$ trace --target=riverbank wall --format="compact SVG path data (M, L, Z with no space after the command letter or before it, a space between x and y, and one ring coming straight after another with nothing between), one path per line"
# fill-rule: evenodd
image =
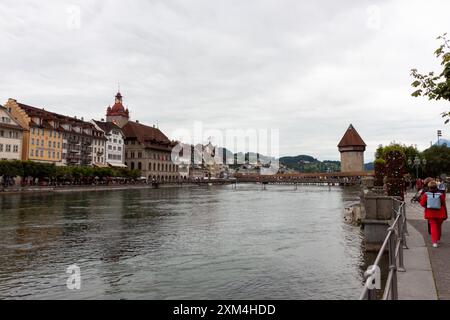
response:
M198 187L203 187L209 185L204 183L166 183L162 184L155 185L151 184L136 184L100 185L93 185L61 186L38 186L16 187L0 188L0 195L6 194L29 193L57 193L80 192L110 191L114 191L136 189L136 190L143 189L175 188Z

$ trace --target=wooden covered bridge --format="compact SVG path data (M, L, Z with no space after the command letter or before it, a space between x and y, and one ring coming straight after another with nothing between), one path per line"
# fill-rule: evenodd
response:
M270 175L248 174L236 174L235 176L238 182L251 182L267 184L289 184L312 185L359 185L363 177L373 176L373 172L361 171L363 172L348 172L344 173L340 172L326 173L300 173L282 174Z

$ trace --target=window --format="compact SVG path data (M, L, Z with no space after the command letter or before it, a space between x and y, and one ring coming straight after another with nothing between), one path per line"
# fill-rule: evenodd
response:
M14 145L13 147L13 151L14 153L18 153L18 145Z
M34 145L34 138L31 139L31 144Z
M42 150L40 150L40 157L44 157L44 151Z
M31 153L30 151L31 156L34 156L34 149L31 149ZM0 149L0 151L1 151L1 150Z
M138 164L138 169L141 170L142 169L142 165L140 161Z
M0 144L0 152L3 152L3 144Z
M122 148L121 147L117 147L118 152L119 151L122 151Z
M44 140L41 140L41 146L44 147Z
M52 154L52 158L55 158L55 151L53 151Z
M50 149L52 145L51 142L51 141L48 141L48 145Z
M0 130L0 137L4 137L4 131L2 130Z
M138 152L138 158L142 158L142 152Z
M56 143L57 142L53 141L53 148L56 148Z
M7 152L11 152L11 145L6 145L5 151Z

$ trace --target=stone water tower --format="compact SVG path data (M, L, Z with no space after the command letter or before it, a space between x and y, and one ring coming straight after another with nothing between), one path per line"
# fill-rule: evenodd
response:
M351 123L338 145L339 152L341 153L341 172L346 173L352 173L365 171L364 164L364 152L367 146Z

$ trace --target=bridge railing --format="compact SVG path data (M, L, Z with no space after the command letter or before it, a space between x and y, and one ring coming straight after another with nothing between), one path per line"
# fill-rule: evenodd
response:
M381 289L381 281L380 262L386 250L388 251L389 261L388 274L381 300L398 300L398 289L397 272L405 272L403 257L403 249L408 247L406 245L407 221L405 207L405 202L394 198L394 202L393 211L395 219L391 226L388 228L386 237L381 247L373 264L367 268L364 274L365 282L363 290L360 296L360 300L377 300L377 290Z

